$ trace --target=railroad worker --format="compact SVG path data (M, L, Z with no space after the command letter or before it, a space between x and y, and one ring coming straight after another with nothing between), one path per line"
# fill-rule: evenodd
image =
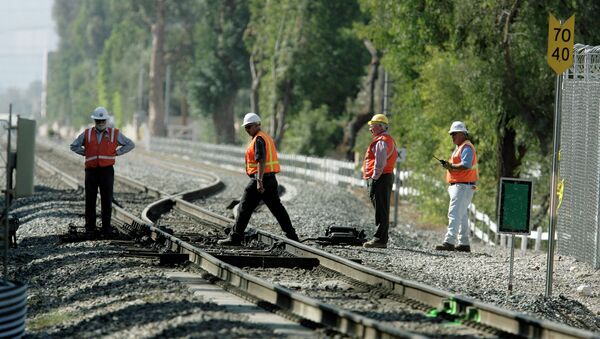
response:
M448 226L444 241L441 245L437 245L434 249L438 250L470 252L468 217L468 208L476 189L476 183L478 179L478 162L475 148L472 143L468 140L468 132L463 122L455 120L452 124L448 133L451 135L452 141L456 146L448 162L441 159L442 166L447 170L446 179L449 184L448 191L450 199L448 213Z
M96 233L96 199L99 188L101 197L101 204L102 234L107 235L111 233L111 217L112 211L111 204L113 196L114 170L115 158L130 151L135 147L134 143L117 129L106 126L109 116L107 110L103 107L97 107L91 116L96 126L88 128L77 137L69 147L72 151L85 157L85 228L88 233Z
M373 238L362 245L366 248L386 248L388 240L390 200L394 179L393 172L397 156L397 151L395 142L388 132L388 120L386 116L382 114L375 114L368 123L370 131L372 135L372 141L366 152L363 165L363 177L367 182L370 199L375 209L375 223L377 228Z
M242 125L252 139L247 148L245 157L246 173L251 178L244 191L240 201L238 214L234 225L227 239L218 240L218 244L240 246L243 239L245 230L252 214L261 200L265 203L280 225L287 238L297 241L299 240L295 230L292 225L290 218L278 195L278 183L275 176L280 170L277 153L274 141L268 134L261 130L261 119L256 113L247 113L244 117Z

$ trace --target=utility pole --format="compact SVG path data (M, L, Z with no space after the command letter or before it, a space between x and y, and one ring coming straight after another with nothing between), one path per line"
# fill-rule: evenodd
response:
M47 105L46 101L47 97L48 69L48 52L46 48L43 53L42 77L42 86L40 108L40 117L45 119L47 112Z
M171 66L167 65L166 69L165 90L165 116L164 121L165 125L167 128L167 136L168 134L169 113L170 97L171 75Z
M143 93L144 83L143 85L144 69L142 65L140 68L138 79L138 110L139 112L143 111Z
M388 82L389 84L388 72L384 70L384 82L383 91L382 110L382 114L386 115L387 117L389 114L389 100L388 102L389 94L389 87Z

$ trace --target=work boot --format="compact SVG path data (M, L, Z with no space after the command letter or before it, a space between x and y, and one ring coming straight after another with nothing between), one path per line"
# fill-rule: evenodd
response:
M446 242L445 242L440 245L438 245L434 248L437 250L446 251L453 251L455 250L454 245L450 244Z
M455 247L455 250L461 252L471 252L470 245L460 245Z
M376 239L373 239L364 243L363 242L363 247L366 248L387 248L387 244L380 241Z
M223 239L217 241L217 244L225 246L241 246L241 239L233 234L230 234L227 238Z

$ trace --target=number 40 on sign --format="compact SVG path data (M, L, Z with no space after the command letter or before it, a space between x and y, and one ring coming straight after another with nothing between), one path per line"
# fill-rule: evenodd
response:
M561 74L573 65L574 34L575 18L574 14L563 24L551 14L549 14L548 45L547 59L550 66L555 72L557 74Z

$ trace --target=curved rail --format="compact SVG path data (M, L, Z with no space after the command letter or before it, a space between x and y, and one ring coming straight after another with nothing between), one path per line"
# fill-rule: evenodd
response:
M114 218L120 221L114 225L125 233L142 233L150 236L153 240L162 242L171 251L188 255L190 261L196 264L209 273L247 293L293 313L303 318L317 322L342 333L354 336L369 338L393 337L400 338L418 338L422 337L357 314L332 306L247 274L237 267L227 264L189 243L167 233L153 225L160 215L174 208L180 209L187 214L201 218L223 226L229 225L233 220L203 209L186 201L209 195L220 189L221 182L217 178L207 187L171 196L161 193L162 198L146 208L143 213L143 218L136 217L113 204ZM290 253L300 257L317 258L322 266L371 285L389 290L393 294L416 300L431 307L453 315L466 321L471 321L499 329L517 336L533 338L600 338L594 333L544 320L540 320L523 314L506 310L422 284L402 279L364 266L332 254L297 242L258 230L258 239L269 246L279 242Z

